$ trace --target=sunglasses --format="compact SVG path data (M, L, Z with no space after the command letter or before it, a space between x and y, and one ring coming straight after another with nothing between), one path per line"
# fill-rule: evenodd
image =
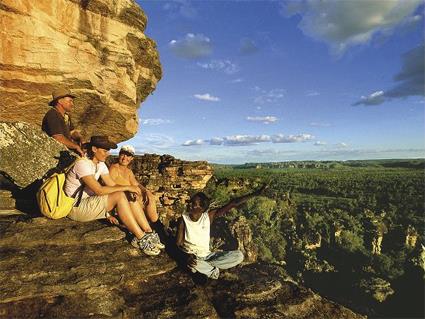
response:
M118 154L120 155L124 155L134 157L134 154L131 153L126 151L122 151Z

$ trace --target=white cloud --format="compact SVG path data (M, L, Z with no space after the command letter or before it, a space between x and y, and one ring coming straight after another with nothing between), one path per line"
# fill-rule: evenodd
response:
M200 145L204 144L205 141L201 139L198 139L194 140L189 140L183 143L182 145L185 146L189 146Z
M143 125L152 126L156 126L164 124L168 124L171 123L171 120L158 118L153 118L151 119L147 119L141 120L141 124Z
M265 142L269 142L270 140L270 136L266 135L253 136L249 135L235 135L231 136L228 136L223 138L224 142L225 145L236 146L248 145Z
M178 57L190 59L194 59L209 56L212 51L212 47L211 42L209 38L202 34L195 34L189 33L182 39L176 40L172 40L168 43L170 48Z
M246 120L254 122L260 122L266 124L274 123L274 122L278 121L278 118L274 116L263 116L265 117L255 116L257 117L248 116L246 119Z
M348 47L368 43L375 35L382 34L389 34L398 26L402 25L412 19L412 15L417 7L422 3L422 0L370 0L354 1L332 0L310 1L312 0L304 0L300 1L288 1L283 3L282 15L289 16L298 14L302 16L299 27L305 34L314 38L322 40L330 44L336 53L343 53Z
M216 70L221 71L229 75L235 74L236 73L240 70L238 66L234 63L233 63L229 60L211 60L210 62L206 63L204 63L198 62L197 65L205 69Z
M186 141L183 145L185 146L189 146L205 144L209 142L210 145L240 146L252 145L262 143L295 143L306 142L314 139L314 135L308 134L290 135L286 136L282 134L279 134L271 136L265 134L261 135L244 135L234 135L222 137L215 137L209 140L205 140L199 139Z
M355 105L363 104L364 105L377 105L381 104L385 101L384 92L384 91L380 90L382 91L377 91L367 96L362 96L359 102L358 101Z
M273 89L268 91L262 89L258 87L254 87L254 90L260 94L254 98L254 103L258 104L275 103L279 101L283 98L285 94L285 90L283 89Z
M386 91L377 91L368 96L362 96L360 100L352 105L374 105L381 104L388 100L396 98L405 98L411 96L425 96L425 83L424 79L425 75L425 70L424 61L425 59L424 46L423 44L407 52L403 56L403 62L401 70L394 78L397 83L394 87Z
M215 137L211 139L210 140L210 144L213 145L222 145L224 143L224 139L219 137Z
M323 141L317 141L312 145L318 146L322 146L327 145L327 143Z
M288 136L286 136L282 134L272 135L272 142L275 143L290 143L303 142L308 141L314 139L314 136L310 134L286 135Z
M220 98L213 96L208 93L204 93L206 94L194 94L193 96L196 98L200 100L209 101L215 102L220 101Z
M425 58L424 43L404 54L402 58L403 59L403 63L401 71L393 79L399 83L396 86L384 93L388 98L401 98L414 95L423 96L425 95L424 84L425 86L424 75L425 71L424 62Z

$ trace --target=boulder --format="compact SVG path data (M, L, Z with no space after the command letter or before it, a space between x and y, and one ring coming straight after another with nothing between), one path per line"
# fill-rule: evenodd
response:
M0 174L2 182L0 188L8 188L6 184L8 180L11 185L20 188L24 188L43 177L54 169L60 163L64 165L73 159L66 147L47 135L38 128L28 124L20 122L16 123L10 123L0 122L0 150L1 154L0 169Z
M258 252L256 248L252 239L252 232L251 228L248 223L245 216L239 216L231 222L229 226L232 236L237 240L239 249L244 253L246 263L247 262L255 262L258 256Z
M373 277L369 279L362 279L359 284L360 288L367 294L371 296L377 301L381 303L385 301L390 295L394 294L395 291L392 289L390 283L383 279L378 277Z
M132 0L46 0L28 1L0 0L0 71L1 121L31 123L36 126L41 126L42 118L49 108L48 103L51 99L51 92L61 85L68 86L77 97L72 115L75 126L82 129L84 138L94 135L109 135L116 143L131 138L137 132L138 124L137 110L142 102L155 88L162 75L162 71L155 42L144 34L147 19L141 8Z

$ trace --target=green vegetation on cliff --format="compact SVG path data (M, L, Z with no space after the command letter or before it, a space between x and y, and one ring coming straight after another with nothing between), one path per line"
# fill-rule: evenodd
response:
M263 183L269 183L270 187L265 196L250 200L239 213L246 217L253 231L253 239L260 259L283 264L292 275L322 294L372 316L423 316L423 262L420 257L421 245L425 243L423 222L425 185L424 174L425 160L377 160L372 161L320 162L294 162L215 166L215 180L210 182L206 190L217 205L236 195L246 192ZM229 220L235 216L226 216Z

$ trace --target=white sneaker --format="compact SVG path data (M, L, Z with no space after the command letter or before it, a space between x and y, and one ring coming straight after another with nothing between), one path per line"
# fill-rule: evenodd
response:
M165 245L161 242L158 234L154 231L151 233L147 233L151 236L151 240L154 245L159 249L164 249L165 247Z
M152 243L150 237L152 237L148 234L146 234L140 239L136 239L138 238L134 237L131 243L134 247L141 249L141 251L147 255L151 256L155 256L160 254L160 250L153 244Z

